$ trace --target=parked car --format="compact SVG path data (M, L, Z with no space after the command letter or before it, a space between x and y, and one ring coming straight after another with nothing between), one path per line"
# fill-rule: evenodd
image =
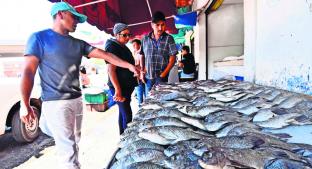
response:
M31 142L38 137L39 131L39 119L41 111L40 90L39 81L35 79L35 82L31 97L31 105L34 110L36 114L36 118L28 125L22 123L19 116L20 106L20 97L21 99L20 90L20 84L22 68L24 59L20 55L20 57L0 57L0 96L0 135L2 135L9 131L11 131L15 140L18 142Z

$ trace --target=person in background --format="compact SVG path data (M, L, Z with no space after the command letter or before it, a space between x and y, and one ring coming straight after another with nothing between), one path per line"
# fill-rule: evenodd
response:
M141 41L138 39L133 39L131 42L133 46L134 52L133 50L133 54L135 61L135 63L136 67L140 68L144 67L143 59L141 53L140 55L141 45ZM138 100L139 106L140 107L143 102L143 100L146 96L145 89L145 80L143 76L143 79L139 81L138 86L136 88L136 95Z
M137 84L137 80L133 73L127 69L113 65L108 62L108 70L109 78L108 85L111 91L118 106L119 110L119 130L121 135L126 128L128 123L132 121L132 111L130 103L131 101L131 95L134 89ZM105 46L105 50L114 54L121 59L134 66L135 62L130 49L126 45L129 41L131 35L127 25L122 23L116 23L113 28L114 38L107 40Z
M84 66L80 66L80 79L82 88L87 88L90 84L90 80L87 74L86 69Z
M162 12L158 11L153 14L151 26L153 30L150 33L143 37L142 41L142 45L140 54L142 54L145 62L144 66L141 70L141 72L146 72L146 82L145 86L146 90L146 94L151 90L153 86L163 82L168 82L168 75L171 69L175 63L176 55L178 51L175 43L173 37L165 32L166 29L165 16Z
M28 40L25 49L25 61L21 81L21 104L20 117L23 123L27 125L31 125L36 115L30 105L30 97L34 83L34 78L38 67L41 84L42 93L41 97L42 101L42 108L39 125L42 131L54 138L59 160L60 160L60 166L54 168L79 169L80 165L78 158L78 145L80 138L83 113L83 108L79 78L79 67L83 56L98 58L103 59L111 63L129 70L136 74L140 73L136 69L134 65L124 61L112 54L92 46L82 40L77 39L69 35L70 32L74 32L78 23L82 23L86 21L87 17L77 12L72 6L65 2L60 2L53 5L51 11L51 15L53 18L53 24L52 28L33 33Z
M182 55L181 62L180 60L178 66L182 68L184 70L179 74L180 80L181 81L190 81L194 80L195 73L196 69L194 56L190 53L190 50L188 46L183 46L182 49L181 53Z

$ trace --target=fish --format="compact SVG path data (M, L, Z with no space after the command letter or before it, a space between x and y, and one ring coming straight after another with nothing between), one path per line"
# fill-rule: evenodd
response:
M133 133L133 134L123 138L121 138L118 144L118 147L122 148L128 145L133 143L135 141L142 140L142 138L138 136L138 135L137 133Z
M159 98L158 98L162 103L162 101L166 101L175 100L183 98L184 101L186 101L190 99L190 97L187 93L183 92L179 92L175 91L167 94L161 94Z
M132 124L131 128L132 130L141 131L144 129L152 127L161 126L175 126L182 127L186 128L191 126L187 124L179 119L180 118L172 117L161 116L159 117L153 118L142 120L144 121L136 121L136 123L134 124Z
M195 154L191 151L182 151L178 154L175 154L167 158L166 159L164 162L164 166L168 168L177 169L201 169L201 167L199 165L198 160L201 158Z
M257 97L252 97L247 99L241 100L232 105L231 104L231 108L238 109L240 109L249 105L259 102L261 99Z
M259 146L265 142L260 138L256 136L240 135L242 136L229 136L217 138L215 137L205 137L198 141L196 146L193 147L193 152L199 156L201 156L209 149L215 147L231 148L240 149L252 149Z
M207 116L208 114L219 111L224 110L224 107L218 106L201 106L197 107L191 106L187 106L183 109L181 109L181 112L191 117L198 118L203 118Z
M274 147L268 146L261 146L261 147L254 149L258 151L273 153L276 157L282 158L286 158L290 160L300 161L301 162L306 163L308 162L301 157L303 156L299 156L299 155L287 150Z
M300 146L299 146L295 144L290 144L285 141L281 140L278 136L270 134L271 133L257 132L250 131L243 134L241 135L245 136L245 135L257 137L263 140L265 142L261 145L267 147L273 147L286 150L289 151L294 152L300 149Z
M218 93L210 94L209 97L212 97L219 101L227 103L228 102L233 102L237 100L239 100L248 94L240 90L239 91L233 90L228 90L226 91L220 92Z
M256 113L253 118L253 122L261 122L266 121L276 116L276 114L271 111L272 110L267 108L265 109L261 109L257 112Z
M178 141L194 139L199 139L203 137L203 134L200 134L193 130L189 128L187 129L179 127L173 126L163 126L159 127L154 127L145 129L139 133L139 137L146 139L150 141L161 145L165 145L174 144L178 142Z
M182 119L180 120L188 124L203 130L206 130L205 124L204 120L199 119L190 117L183 117L179 118Z
M262 98L264 98L266 100L271 101L275 99L280 93L281 95L281 92L275 89L270 89L266 91L255 96Z
M240 125L234 126L234 127L230 129L227 133L227 136L236 135L241 135L249 132L260 133L261 133L260 128L260 127L254 124L249 122L244 122L246 123L237 123L242 125Z
M160 165L150 162L139 162L137 163L133 163L130 165L125 167L125 169L166 169Z
M176 144L170 145L164 150L164 154L168 157L170 157L183 151L190 150L196 146L198 142L198 140L194 140L190 139L192 140L186 140L177 142Z
M292 96L290 97L289 97L285 100L281 102L278 106L279 108L283 108L288 109L294 107L294 106L302 101L304 101L304 98L303 98L299 96Z
M240 117L233 113L234 114L227 114L220 116L218 116L212 119L213 118L205 118L204 125L205 123L206 130L211 131L217 131L222 128L226 126L227 125L235 123L248 123L249 119Z
M179 118L185 116L182 112L177 109L173 108L160 108L162 109L158 109L151 111L150 111L146 113L136 114L133 119L135 121L139 121L153 118L162 117L162 116L167 117L172 117Z
M122 148L117 152L115 156L117 160L130 154L140 149L147 149L145 148L152 149L162 151L164 151L164 147L160 145L153 143L147 140L142 139L142 140L135 141Z
M250 149L236 149L215 147L215 148L208 149L198 161L200 166L204 168L205 169L212 169L235 168L244 168L263 169L266 164L267 161L272 160L276 158L272 153L258 151Z
M242 108L234 109L234 110L244 114L247 115L251 115L258 111L260 109L257 107L257 103L253 103L255 104L252 104Z
M278 105L282 102L288 99L291 95L290 93L284 93L286 92L282 93L277 96L272 100L272 104L277 105Z
M277 159L273 159L269 161L268 161L264 167L264 169L311 169L311 166L309 166L306 164L298 161L292 160L281 158Z
M293 113L291 114L287 114L276 116L265 121L255 122L256 125L266 128L270 128L275 129L282 128L289 125L291 121L295 120L293 119L300 116L300 114L297 114Z
M124 157L118 160L112 165L111 169L123 169L132 164L140 162L152 162L158 164L163 164L163 159L164 161L166 157L163 152L158 150L152 149L139 149Z

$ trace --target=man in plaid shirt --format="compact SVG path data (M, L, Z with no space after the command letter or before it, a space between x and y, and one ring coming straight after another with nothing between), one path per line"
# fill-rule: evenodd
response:
M146 93L148 93L154 85L156 85L162 82L168 82L168 76L171 69L174 65L176 60L176 55L178 51L175 44L173 37L165 32L166 25L165 22L165 16L162 12L158 11L153 14L151 26L153 31L143 37L142 41L141 52L143 56L145 65L143 65L141 72L145 71L146 83Z

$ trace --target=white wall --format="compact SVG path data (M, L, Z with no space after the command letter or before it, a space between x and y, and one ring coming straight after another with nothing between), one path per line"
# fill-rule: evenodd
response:
M201 80L206 80L206 61L207 63L206 56L206 16L204 12L202 12L201 15L199 15L197 19L198 19L197 25L194 28L194 38L195 36L194 43L194 50L196 61L198 60L199 66L198 79ZM193 4L193 8L194 10L203 7L204 4L207 3L201 0L195 0Z
M207 27L208 35L207 34L208 42L208 78L211 79L214 77L215 72L213 64L214 61L221 60L228 56L239 56L243 55L244 41L244 26L243 3L239 3L235 1L228 0L223 3L218 10L213 12L208 15L208 23Z
M249 73L250 75L254 74L255 83L266 85L273 86L293 91L312 95L312 84L311 80L312 72L312 16L312 11L311 0L281 0L258 0L250 2L250 0L245 0L245 15L245 16L250 15L256 16L246 18L246 23L252 24L245 32L245 42L246 46L245 51L245 58L249 58L250 72L254 61L254 71ZM256 11L246 9L247 8L253 9L256 5Z
M224 0L224 1L220 8L216 11L207 16L203 11L198 17L197 25L194 30L195 44L195 52L198 58L199 64L199 80L206 79L206 73L208 73L208 78L212 78L213 68L213 61L220 59L226 56L233 55L241 56L243 53L243 5L242 7L243 0ZM202 7L208 1L199 0L195 0L193 5L193 9L198 9ZM208 72L206 72L206 66L208 63ZM208 17L208 25L206 25L206 20ZM242 25L239 27L232 25ZM208 39L208 44L206 43L206 39ZM235 12L240 11L239 14ZM207 50L208 52L208 59L207 56ZM220 12L221 9L224 12ZM235 14L235 16L232 15ZM239 18L239 20L236 19Z

